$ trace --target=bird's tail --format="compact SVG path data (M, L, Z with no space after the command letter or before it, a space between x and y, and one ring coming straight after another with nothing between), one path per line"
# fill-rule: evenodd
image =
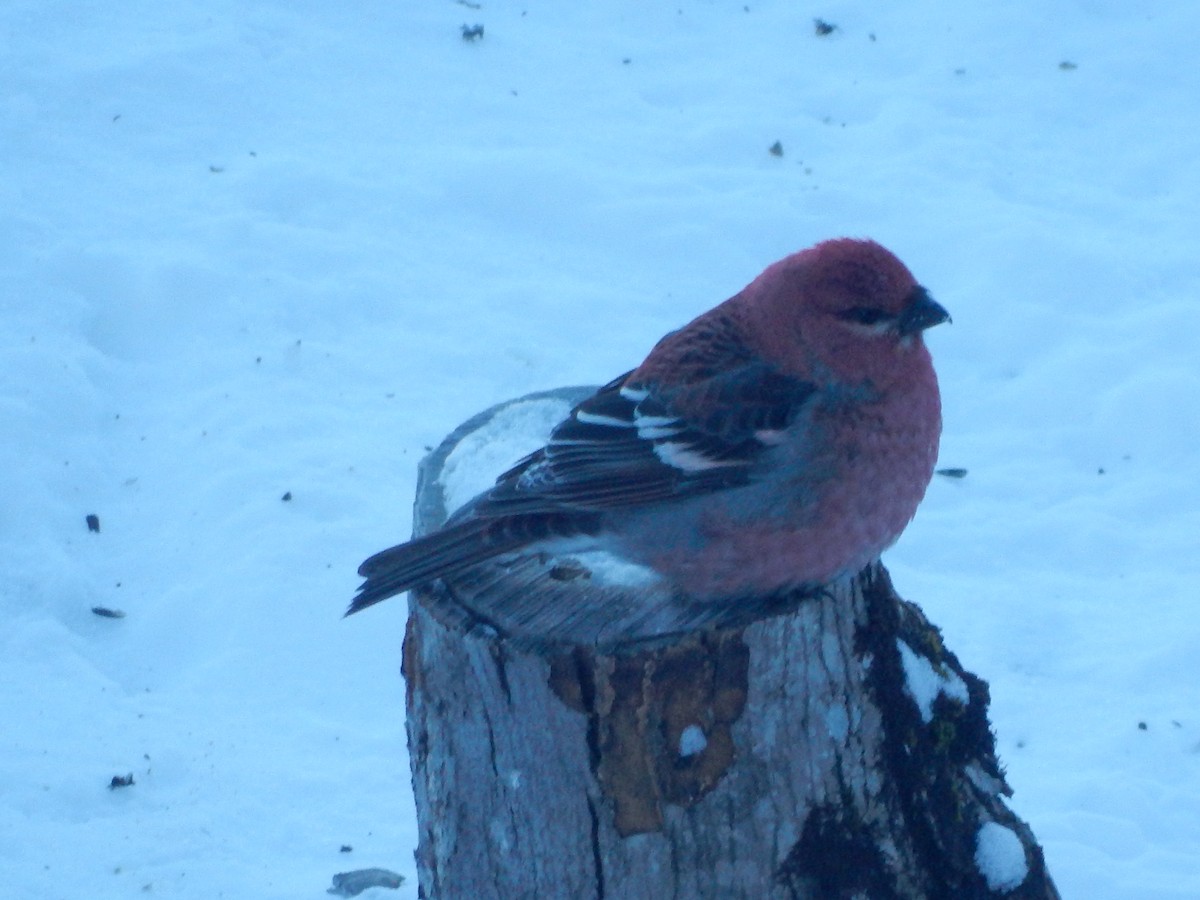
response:
M440 577L455 574L498 556L547 539L593 533L597 524L592 518L543 513L486 518L471 518L373 555L361 564L357 573L366 579L345 614L350 615L390 597Z
M362 563L357 573L366 578L345 614L350 615L376 603L438 577L456 572L482 562L494 556L520 546L519 541L508 545L489 538L489 531L495 532L494 523L487 520L470 520L377 553Z

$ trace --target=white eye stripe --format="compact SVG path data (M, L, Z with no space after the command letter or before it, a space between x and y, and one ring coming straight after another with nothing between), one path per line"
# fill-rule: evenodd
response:
M637 389L629 387L622 387L619 391L621 397L634 403L638 403L645 399L649 396L649 391L645 389Z
M873 336L881 336L896 330L896 324L894 320L885 319L880 321L868 324L849 321L845 322L845 326L861 334Z

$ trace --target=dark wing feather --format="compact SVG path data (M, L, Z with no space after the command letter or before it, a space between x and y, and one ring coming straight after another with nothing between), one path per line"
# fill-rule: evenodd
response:
M373 555L360 565L358 573L366 579L346 613L350 615L389 597L436 578L454 574L499 555L551 538L568 538L597 532L600 522L597 514L567 514L550 512L488 518L470 518Z
M701 317L686 334L667 335L641 369L615 379L578 405L553 431L546 446L523 459L499 478L494 488L453 515L442 530L372 556L359 571L366 579L349 611L353 612L431 579L460 572L496 556L553 538L600 534L607 511L679 499L751 483L759 461L812 400L816 386L784 374L746 350L730 320L719 315Z
M782 374L768 364L751 360L732 369L715 367L691 382L674 385L639 384L621 376L578 405L554 431L545 447L527 457L499 478L496 486L472 508L472 515L492 516L535 511L578 509L597 511L671 500L748 483L760 456L772 445L773 434L789 426L816 390L813 385ZM713 410L696 416L692 410Z

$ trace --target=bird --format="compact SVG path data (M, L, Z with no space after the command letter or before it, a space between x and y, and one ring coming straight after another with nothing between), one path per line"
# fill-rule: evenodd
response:
M346 616L400 593L513 553L561 553L594 548L649 569L679 596L716 604L798 590L813 591L861 570L895 542L913 517L932 477L941 433L941 405L937 378L923 334L951 317L892 252L873 240L836 237L792 254L770 265L744 289L661 339L640 364L578 403L552 431L545 445L514 464L487 490L450 517L443 528L373 555L358 569L364 580Z

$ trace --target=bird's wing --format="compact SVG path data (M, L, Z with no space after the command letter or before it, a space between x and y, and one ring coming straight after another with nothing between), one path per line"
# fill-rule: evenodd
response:
M472 511L487 516L569 509L599 511L683 498L704 492L747 484L753 477L756 461L776 442L816 391L814 385L783 374L767 363L745 358L733 366L689 369L690 378L669 384L637 381L635 372L621 376L575 407L567 419L555 428L546 446L523 460L499 478L497 484Z

